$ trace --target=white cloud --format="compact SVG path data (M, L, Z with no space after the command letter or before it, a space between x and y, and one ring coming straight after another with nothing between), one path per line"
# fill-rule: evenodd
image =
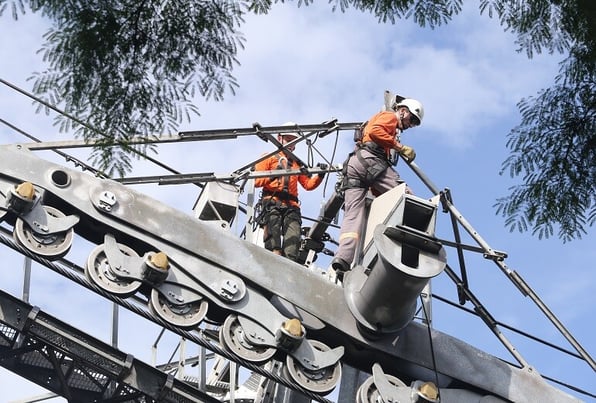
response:
M297 121L322 121L336 116L342 121L364 121L382 105L382 92L386 89L419 99L424 103L426 111L424 129L436 131L446 146L467 148L474 145L483 130L516 112L515 104L524 96L532 95L540 88L550 85L556 69L556 58L544 57L528 60L525 55L516 53L511 35L504 34L500 25L485 16L479 18L477 9L467 9L450 24L433 30L421 30L408 21L400 21L394 25L377 23L374 17L354 11L331 13L326 5L309 7L298 10L286 5L277 5L267 16L250 16L242 29L248 39L245 50L239 53L241 66L235 70L240 86L236 97L228 97L224 104L232 122L252 122L256 118L260 123L273 125L289 119ZM209 104L202 106L204 120L211 120L223 104Z

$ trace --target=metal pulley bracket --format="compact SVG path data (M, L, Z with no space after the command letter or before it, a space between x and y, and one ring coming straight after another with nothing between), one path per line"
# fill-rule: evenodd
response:
M170 255L168 256L170 267L166 277L161 284L157 287L164 296L174 304L178 304L189 303L200 300L206 295L211 294L228 303L241 301L245 296L247 292L246 284L238 277L219 269L213 270L215 268L202 260L190 259L192 260L184 259L180 255L174 256ZM199 281L199 277L188 276L188 272L182 268L191 266L201 272L201 280L214 280L210 282ZM143 272L147 267L144 261Z
M191 303L204 299L200 294L196 293L185 287L182 287L178 284L174 284L167 282L165 282L155 288L172 304L175 305L179 305ZM194 289L198 292L203 290L196 288Z
M143 279L144 259L143 257L135 256L130 256L122 252L117 243L114 236L111 234L106 234L104 238L104 249L107 260L112 271L116 274L125 278L130 278L141 281Z
M378 363L374 363L372 370L373 381L381 397L383 402L414 402L418 400L412 400L412 390L410 387L403 385L394 385L389 382L389 380Z
M332 366L339 362L344 354L344 347L340 346L327 351L320 351L314 348L308 340L309 339L304 338L295 350L288 353L290 355L306 369L315 371Z
M240 323L244 332L244 337L252 344L262 346L267 346L276 347L276 340L274 334L269 331L265 328L253 320L247 318L243 316L238 316L238 320Z
M114 219L123 221L130 227L137 228L147 233L153 234L158 233L162 228L158 224L166 225L160 219L147 220L147 215L154 211L154 201L147 198L141 198L129 189L124 188L119 184L111 182L102 182L100 186L91 186L89 192L90 200L95 208L100 212ZM199 283L225 303L237 302L243 299L247 291L246 286L241 277L214 265L207 259L199 259L191 258L185 254L179 254L168 248L157 245L156 250L167 252L171 265L185 272L184 268L193 268L190 276L182 281L174 278L173 282L180 282L182 288L187 287L192 290L197 289ZM143 272L139 270L140 264L134 263L136 267L127 267L122 265L123 262L115 261L118 265L134 272L121 274L143 281ZM170 241L178 244L184 242L174 228L170 228ZM182 292L175 292L172 297L177 300L184 297ZM114 254L122 255L119 259L126 259L118 249L113 247ZM175 275L180 270L169 270L168 278ZM106 253L111 264L111 257ZM171 291L176 287L170 287Z
M80 220L78 216L72 215L61 217L56 217L47 213L40 201L42 198L37 198L34 202L31 210L26 213L18 215L22 220L27 223L33 232L43 236L64 232L68 231L76 225Z

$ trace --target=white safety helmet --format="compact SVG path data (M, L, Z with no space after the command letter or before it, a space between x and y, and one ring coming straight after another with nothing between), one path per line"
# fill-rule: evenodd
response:
M294 138L294 139L299 137L299 136L297 132L280 132L279 135L282 136L290 136ZM281 126L288 126L297 127L297 125L295 122L289 121L285 123Z
M396 111L399 107L404 106L408 108L411 114L415 116L419 121L421 125L424 115L424 111L422 103L414 99L408 98L404 98L395 104L394 108Z

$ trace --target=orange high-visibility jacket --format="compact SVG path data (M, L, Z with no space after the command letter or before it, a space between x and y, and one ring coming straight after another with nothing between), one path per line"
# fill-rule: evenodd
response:
M255 178L255 187L263 187L263 200L271 199L289 206L299 207L298 194L298 182L305 190L312 190L319 186L323 179L320 175L311 175L300 174L288 176L274 177ZM255 166L255 171L262 171L284 169L300 169L300 165L295 161L289 161L284 152L280 152L262 161L258 162Z
M398 122L395 113L390 111L382 111L370 118L364 130L362 141L363 143L372 141L385 149L386 154L398 144L396 137L396 130Z

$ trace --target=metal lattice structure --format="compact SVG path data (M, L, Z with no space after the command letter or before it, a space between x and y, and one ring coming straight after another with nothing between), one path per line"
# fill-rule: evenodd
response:
M224 178L210 173L123 179L119 182L103 179L37 158L35 150L84 146L79 142L0 146L0 185L2 189L0 218L11 228L16 243L3 236L1 242L74 281L236 364L254 373L244 385L235 384L233 370L224 366L208 384L194 378L179 379L163 369L151 367L7 294L0 292L0 365L72 401L144 401L203 402L230 401L273 402L289 393L294 402L323 401L348 374L359 388L340 392L340 400L366 403L389 401L479 402L484 401L539 401L578 402L529 369L530 365L498 330L498 324L487 312L483 318L518 364L507 363L431 327L429 314L416 321L415 314L421 308L430 310L429 280L444 272L458 285L462 301L472 303L479 313L485 310L447 262L444 246L474 250L493 262L520 289L533 300L593 370L594 362L526 283L503 263L507 255L491 248L456 209L448 191L438 189L413 162L409 165L435 196L429 200L407 194L402 186L370 202L368 226L356 263L342 283L310 268L315 256L325 252L326 229L341 207L341 195L335 193L328 201L316 222L304 236L302 264L276 256L251 242L246 232L243 239L227 231L239 205L230 206L205 190L196 206L195 217L182 213L125 186L142 183L225 183L232 192L258 175L294 175L294 171L254 173L248 164ZM183 142L256 135L279 146L274 137L282 128L255 126L251 128L185 133L157 140L165 142ZM456 229L454 242L437 239L434 231L439 206L478 241L477 247L462 246ZM319 125L295 125L301 142L312 136L323 137L334 131L352 131L361 123L342 124L332 120ZM96 245L85 264L62 265L77 235ZM232 397L242 387L250 392L246 397ZM319 168L303 167L312 174Z
M134 402L214 402L219 401L196 388L138 360L82 332L30 305L3 292L0 292L0 308L2 325L0 325L0 353L2 366L73 402L129 401Z

